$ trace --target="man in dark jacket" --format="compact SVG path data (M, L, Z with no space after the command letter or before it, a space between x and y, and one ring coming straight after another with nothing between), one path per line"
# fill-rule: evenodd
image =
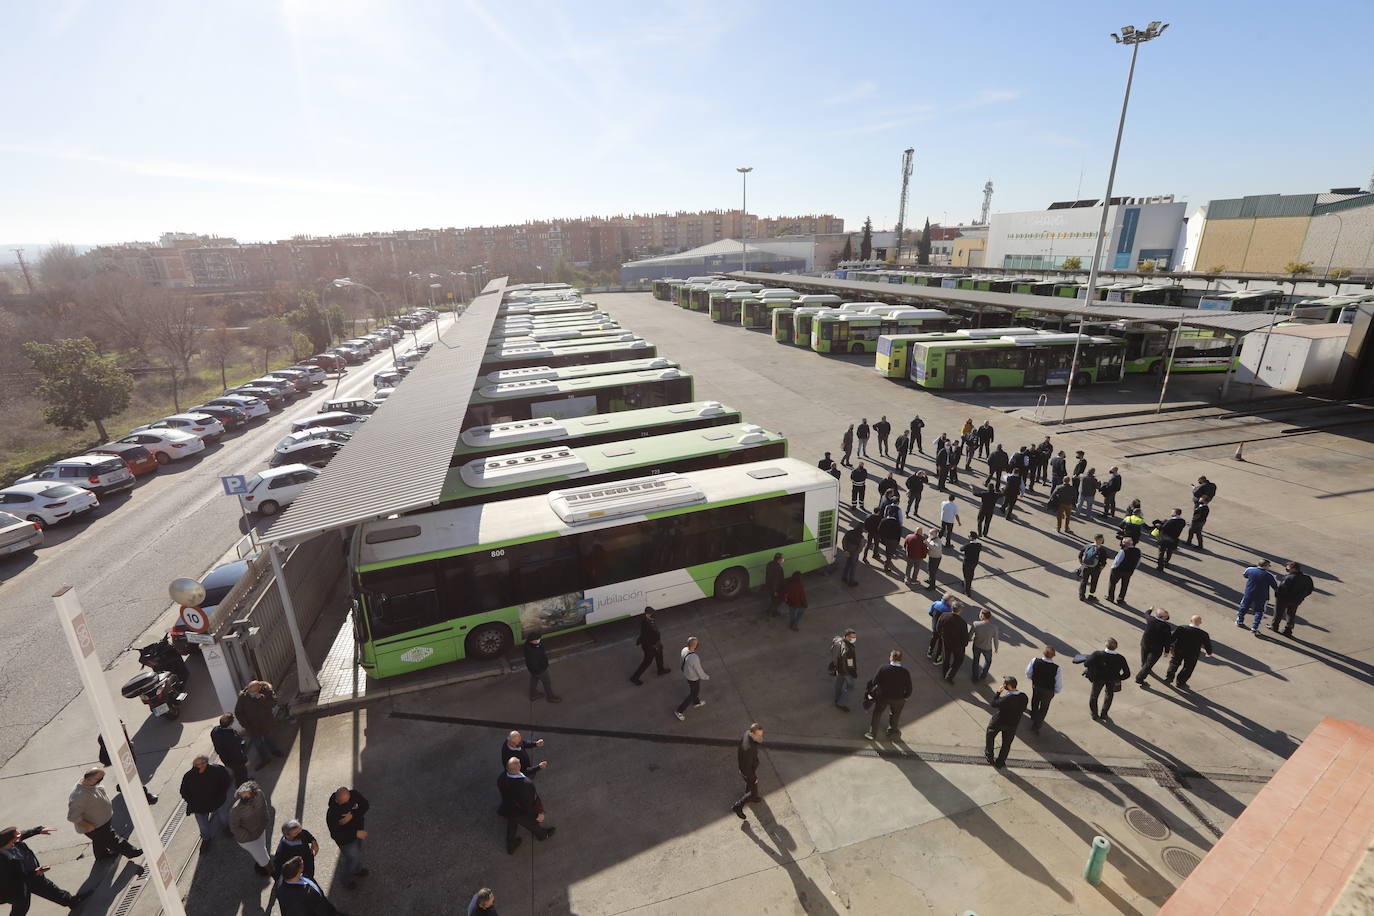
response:
M1102 516L1109 519L1114 517L1116 509L1116 499L1122 488L1123 482L1117 467L1113 466L1109 469L1107 479L1102 484L1099 491L1103 498Z
M246 732L249 746L258 752L259 758L256 768L261 769L269 763L272 757L283 757L284 753L273 739L272 732L276 725L275 711L276 699L272 685L265 681L253 680L240 693L234 710L236 718Z
M894 511L888 511L879 522L877 532L878 540L884 556L884 572L893 572L893 560L899 546L902 535L902 523L899 515ZM888 510L896 510L897 506L893 505Z
M1010 459L1000 442L993 451L987 457L988 471L987 481L996 481L1000 484L1003 475L1010 466Z
M1211 482L1205 475L1198 478L1197 485L1193 488L1192 495L1194 505L1196 505L1204 498L1209 502L1214 501L1217 490L1215 483Z
M303 873L306 878L313 879L315 862L319 852L318 840L297 820L292 819L283 823L281 829L282 834L272 858L273 865L279 874L283 874L285 864L293 858L299 858L303 864Z
M979 447L979 454L983 456L989 455L995 435L993 426L986 419L976 430L977 439Z
M1136 683L1143 688L1148 686L1146 679L1173 640L1173 626L1168 623L1169 615L1166 609L1152 607L1147 612L1147 622L1140 641L1141 664L1135 676Z
M834 678L834 706L848 713L850 708L846 705L847 695L857 679L857 660L855 646L857 635L855 630L847 629L843 636L837 636L832 641L830 670Z
M843 435L841 444L842 456L841 465L847 467L853 467L850 459L853 448L854 440L854 427L851 423Z
M1059 482L1052 487L1048 502L1055 514L1057 532L1072 534L1071 527L1071 519L1076 497L1073 486L1061 477Z
M641 649L643 656L642 662L632 675L630 681L638 686L642 685L641 677L652 663L656 663L657 676L669 675L670 671L664 664L661 636L653 617L654 611L652 607L646 607L641 618L641 628L636 643Z
M909 433L903 432L898 435L894 443L895 453L895 473L905 473L906 460L910 450L911 442Z
M248 780L248 761L244 742L241 735L233 728L235 717L233 713L226 713L220 716L218 725L210 731L210 736L213 747L225 767L230 770L235 788Z
M741 819L746 819L744 803L763 801L758 792L758 778L757 773L758 765L759 745L763 742L764 730L760 724L752 723L743 736L737 748L737 764L745 785L745 792L732 806L731 810Z
M873 710L869 729L863 736L868 740L874 740L883 711L888 711L888 726L886 732L887 736L900 735L898 724L901 712L912 691L911 675L902 665L902 650L891 650L889 663L880 668L867 685L867 693L873 700Z
M1032 684L1032 695L1030 705L1033 732L1039 732L1054 696L1062 690L1062 670L1054 660L1056 653L1054 648L1048 645L1043 648L1041 656L1034 658L1026 667L1026 675Z
M1081 515L1084 520L1091 521L1093 505L1100 488L1100 484L1096 475L1095 468L1089 468L1085 474L1080 478L1079 494L1076 512Z
M992 713L986 732L985 757L990 764L999 769L1004 767L1020 721L1028 705L1028 699L1025 694L1017 689L1018 683L1014 676L1005 676L1002 686L991 700ZM995 738L1000 735L1001 739L1000 749L995 759L993 751Z
M193 759L192 768L184 774L180 786L180 796L185 801L187 813L194 816L199 827L202 853L208 848L213 837L212 822L218 815L221 828L228 832L229 809L233 799L233 791L236 787L228 770L224 766L211 764L206 755L199 755Z
M1274 594L1275 614L1271 627L1274 632L1279 632L1281 623L1286 619L1286 626L1283 630L1284 635L1292 636L1298 607L1315 589L1312 578L1304 572L1300 564L1290 561L1285 567L1285 574L1279 577L1279 584Z
M989 479L985 484L983 489L974 489L973 494L979 502L979 510L976 517L975 528L978 534L983 537L987 537L989 532L991 519L995 513L997 505L1001 497L1001 492L998 482Z
M830 472L836 463L831 456L831 452L824 452L824 457L819 461L817 467L823 471Z
M1051 491L1055 490L1063 482L1067 475L1067 463L1064 451L1062 449L1049 460L1050 486Z
M1194 506L1187 534L1187 543L1191 546L1196 538L1196 544L1199 550L1203 549L1203 542L1202 535L1210 514L1210 501L1203 497Z
M304 863L300 857L293 857L282 864L281 879L277 892L277 898L280 904L282 916L344 916L332 904L315 881L304 874Z
M866 485L868 478L868 473L862 461L850 472L851 490L851 507L858 510L862 510L864 505Z
M1193 615L1188 625L1178 627L1174 630L1171 643L1172 656L1166 673L1165 682L1171 684L1176 683L1179 688L1187 689L1187 683L1191 676L1201 653L1204 652L1209 658L1213 656L1212 644L1208 633L1201 628L1202 619L1201 615Z
M909 425L909 432L913 443L919 453L924 454L923 446L922 433L925 423L918 415L914 416Z
M365 816L370 807L369 803L361 793L349 787L339 787L330 797L326 815L326 825L331 837L340 849L336 872L344 876L344 886L350 888L356 886L355 877L366 877L369 873L363 862L363 841L369 836L365 826Z
M863 547L864 533L862 525L854 525L844 535L841 542L841 549L844 555L844 566L842 574L842 581L851 586L858 586L857 571L860 554Z
M951 469L957 461L957 457L953 443L946 441L935 451L935 461L937 472L937 488L943 491L947 491L947 482L951 473Z
M928 480L925 470L919 470L907 477L905 486L907 491L906 513L909 518L917 515L924 488Z
M978 531L973 531L969 536L961 552L962 558L962 576L964 593L969 596L972 592L972 583L977 570L983 548Z
M943 613L937 618L935 626L938 634L942 651L941 674L946 681L952 683L965 657L965 652L968 640L969 628L968 622L961 616L962 605L955 602L949 611Z
M1105 545L1104 534L1095 534L1092 544L1083 548L1079 553L1079 566L1078 573L1079 583L1078 596L1080 601L1097 601L1095 592L1100 579L1101 572L1112 555Z
M529 750L543 747L545 740L526 741L518 730L512 730L501 746L499 761L502 768L511 757L519 759L521 763L521 772L528 777L532 777L547 766L547 761L542 761L536 766L533 762Z
M862 418L860 423L856 429L857 457L869 457L867 450L871 428L866 418Z
M82 891L74 895L58 887L45 874L50 868L41 865L35 853L30 849L25 841L35 836L52 834L56 829L40 826L23 831L11 826L0 829L0 903L10 903L12 907L10 912L19 916L28 912L32 895L49 900L61 906L75 909L91 895L91 891Z
M783 554L775 553L772 559L765 567L765 577L764 590L767 596L764 617L770 617L780 616L778 608L782 600L782 594L786 577L783 565Z
M1083 675L1093 684L1090 696L1090 713L1094 721L1110 722L1108 714L1115 693L1119 691L1124 680L1130 677L1130 668L1117 649L1118 645L1116 638L1108 638L1104 650L1098 650L1088 655L1079 655L1073 659L1075 664L1085 664ZM1099 697L1105 689L1106 693L1099 712Z
M1157 560L1157 569L1162 572L1166 569L1178 546L1187 523L1183 517L1181 508L1174 508L1170 517L1162 521L1154 520L1151 525L1159 531L1157 538L1159 549Z
M529 698L532 702L540 697L539 685L543 685L543 694L550 703L559 703L562 699L555 695L551 682L547 653L542 644L542 637L538 634L534 634L528 639L523 648L525 662L529 676Z
M1003 492L1004 515L1009 521L1012 517L1013 511L1022 491L1022 476L1017 470L1013 469L1006 475Z
M513 758L507 762L505 770L498 779L498 787L501 797L499 812L507 821L506 845L508 853L513 854L524 838L518 836L518 828L523 826L540 842L554 834L556 828L544 827L545 815L544 807L533 781L522 774L519 760Z
M865 535L865 544L863 550L863 558L866 563L871 554L877 554L879 551L878 547L879 529L882 519L881 513L877 509L866 516L863 523Z
M876 435L878 442L878 447L880 456L890 457L889 452L889 438L891 430L891 425L884 415L878 421L873 424L873 431Z
M1088 464L1086 460L1084 451L1079 450L1075 452L1075 462L1070 472L1070 476L1081 477L1088 469Z
M1118 601L1116 590L1120 588L1120 603L1125 605L1127 588L1141 557L1141 551L1129 537L1122 541L1121 547L1112 562L1109 580L1109 590L1108 601L1114 603Z

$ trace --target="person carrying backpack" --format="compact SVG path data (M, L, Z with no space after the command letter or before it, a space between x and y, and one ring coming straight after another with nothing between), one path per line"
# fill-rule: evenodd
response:
M846 629L842 636L837 636L832 639L830 666L830 672L834 677L834 706L846 712L851 711L846 704L848 695L857 680L857 658L855 648L857 633L852 629Z

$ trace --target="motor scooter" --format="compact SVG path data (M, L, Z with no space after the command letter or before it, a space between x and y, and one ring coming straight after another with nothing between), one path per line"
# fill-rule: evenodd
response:
M165 636L157 642L138 649L140 665L150 670L141 672L128 680L121 688L121 694L128 699L138 698L149 707L154 716L174 720L179 717L182 705L188 696L184 689L190 673L180 655L173 646L169 637Z

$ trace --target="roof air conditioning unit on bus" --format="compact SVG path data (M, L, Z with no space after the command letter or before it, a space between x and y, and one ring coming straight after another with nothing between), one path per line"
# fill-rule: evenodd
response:
M460 477L467 486L475 488L502 486L533 479L582 473L588 470L587 464L572 451L564 446L470 461L460 468Z
M486 378L493 383L516 381L524 379L541 379L556 378L558 372L554 368L546 366L531 366L520 368L501 370L487 374Z
M466 445L472 447L513 444L538 439L549 439L567 435L567 428L562 422L553 418L542 417L528 420L474 427L460 433L460 440Z
M522 381L493 384L480 388L478 393L484 397L492 398L521 396L526 395L552 393L557 391L557 384L550 380L528 380Z
M685 477L674 472L650 477L621 481L607 485L554 491L548 494L550 506L565 524L571 525L636 515L666 508L704 502L705 494Z

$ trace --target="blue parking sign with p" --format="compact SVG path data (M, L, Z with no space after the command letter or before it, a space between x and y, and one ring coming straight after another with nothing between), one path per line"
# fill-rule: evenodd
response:
M248 492L247 479L246 475L232 475L228 476L223 476L219 478L226 495L240 495Z

